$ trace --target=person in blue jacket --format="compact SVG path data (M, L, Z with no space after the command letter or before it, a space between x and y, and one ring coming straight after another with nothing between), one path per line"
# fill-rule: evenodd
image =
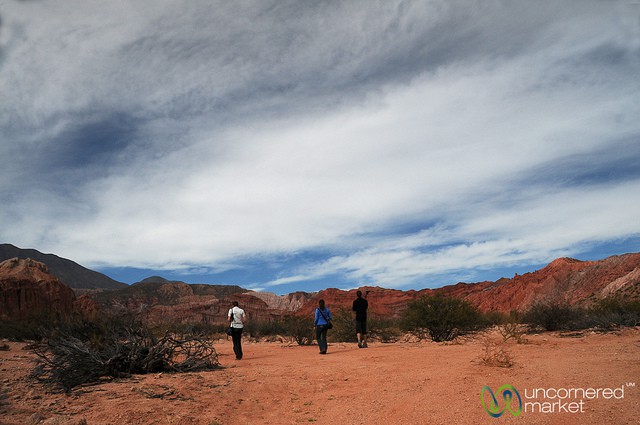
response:
M327 331L330 327L332 318L331 314L328 308L325 307L325 301L321 299L318 304L318 308L316 308L315 313L314 324L316 331L316 336L320 352L320 354L326 354L327 350Z

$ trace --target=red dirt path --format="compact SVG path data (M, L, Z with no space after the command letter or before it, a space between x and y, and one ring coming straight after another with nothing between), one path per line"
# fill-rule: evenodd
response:
M0 424L79 424L86 420L86 424L296 424L305 423L328 424L496 424L509 423L532 424L634 424L640 423L640 327L613 334L586 333L578 337L562 337L557 334L530 335L528 344L506 343L504 347L516 363L510 368L485 366L478 362L485 346L482 337L455 344L417 343L371 344L369 349L359 349L353 344L330 344L328 355L320 356L316 346L302 347L271 343L244 343L245 360L235 361L230 342L220 341L216 345L224 369L203 373L146 375L76 389L69 395L48 392L26 379L33 357L20 343L9 343L10 351L0 351ZM525 388L624 388L624 398L585 400L583 413L534 413L524 410L517 419L507 412L500 418L491 418L480 404L480 389L487 384L494 390L504 384L512 384L523 397Z

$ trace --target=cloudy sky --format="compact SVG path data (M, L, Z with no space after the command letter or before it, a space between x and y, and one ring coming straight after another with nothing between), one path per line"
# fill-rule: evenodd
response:
M373 285L399 289L436 287L461 281L473 282L532 271L563 255L586 260L640 250L640 1L314 1L42 0L0 2L0 242L56 254L130 284L153 274L187 282L228 283L280 293Z

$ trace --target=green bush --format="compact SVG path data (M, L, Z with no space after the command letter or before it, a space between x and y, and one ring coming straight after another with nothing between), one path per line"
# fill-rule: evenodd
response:
M357 342L357 337L355 331L355 320L352 311L345 309L338 309L332 312L332 318L333 328L328 331L328 340L335 342Z
M596 301L590 308L571 306L565 303L541 303L533 305L522 317L522 322L528 324L531 330L543 329L548 331L571 330L580 330L592 328L608 330L622 326L636 326L640 324L640 300L626 300L616 297L610 297Z
M537 303L524 313L522 321L529 326L531 330L536 330L541 328L547 331L566 330L576 330L590 327L591 325L584 309L571 306L565 303L555 302L549 302L547 303Z
M640 300L627 300L617 297L609 297L597 301L589 310L589 314L593 319L597 327L604 329L610 329L622 326L636 326L640 325Z
M476 331L487 326L487 320L479 311L468 302L457 298L447 297L439 294L420 298L409 303L401 323L403 329L412 332L422 339L428 335L434 342L449 341L461 335Z

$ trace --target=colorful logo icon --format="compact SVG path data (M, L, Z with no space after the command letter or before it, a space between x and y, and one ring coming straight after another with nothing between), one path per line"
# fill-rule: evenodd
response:
M497 389L496 394L487 386L483 387L480 392L480 397L482 405L487 413L491 416L496 418L502 416L505 411L507 411L516 418L521 414L523 405L520 395L514 387L508 384L506 384ZM503 402L501 407L496 395L501 398ZM517 398L517 408L514 408L515 402Z

